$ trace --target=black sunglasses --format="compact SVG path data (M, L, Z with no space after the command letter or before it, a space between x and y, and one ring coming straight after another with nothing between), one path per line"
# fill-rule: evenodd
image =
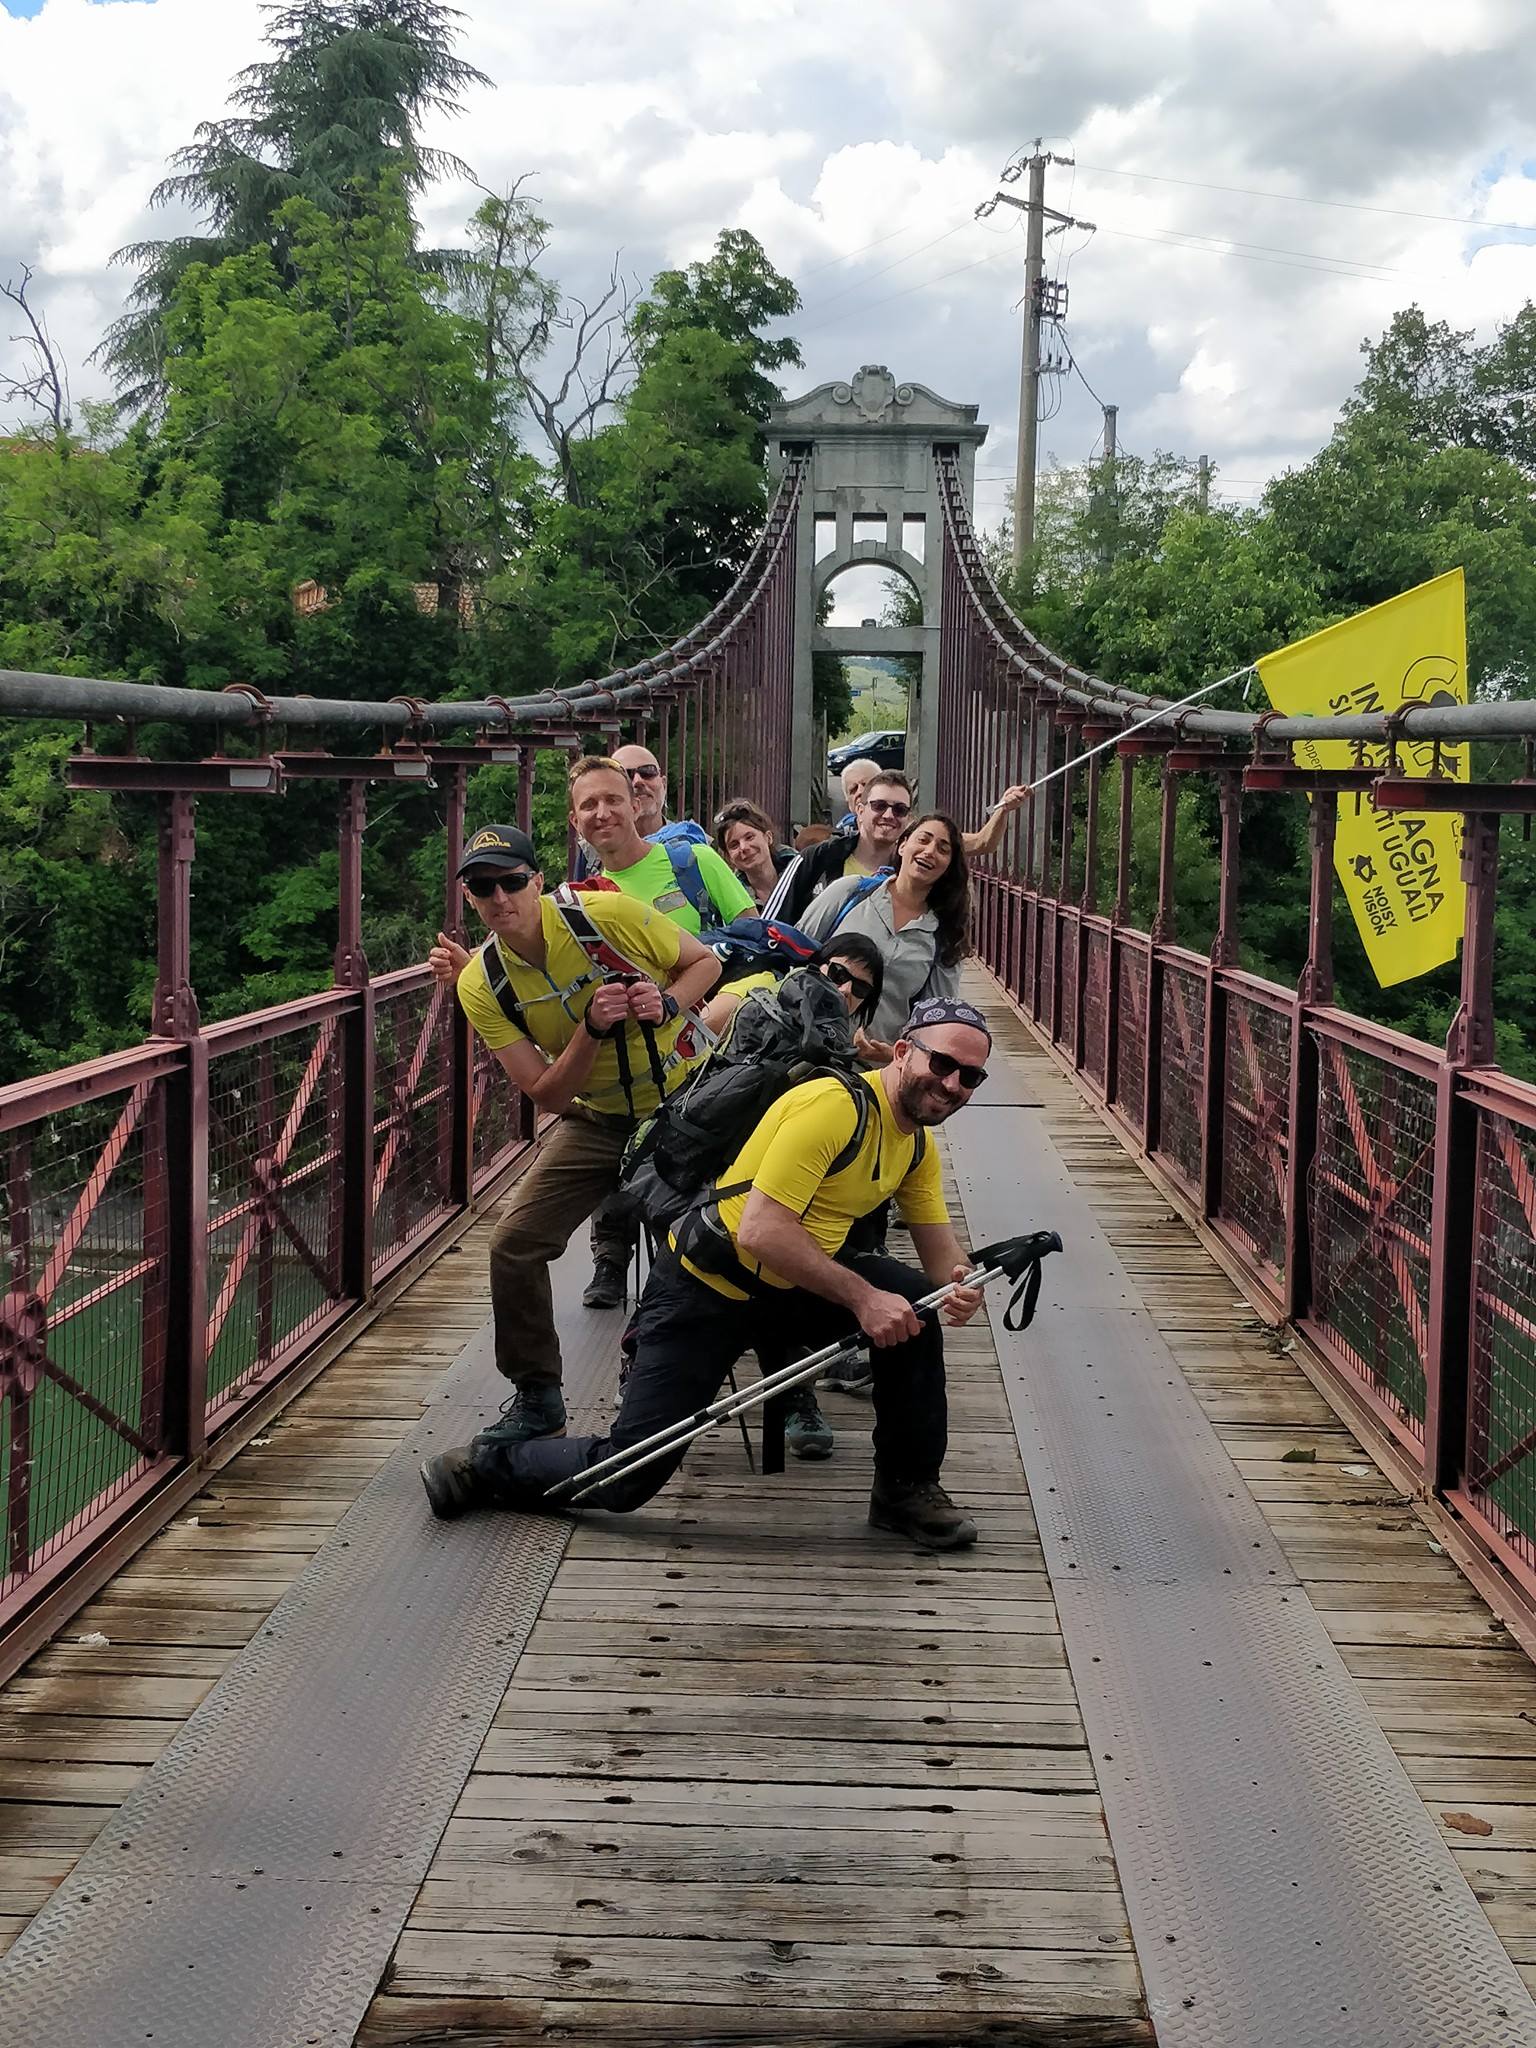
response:
M750 813L739 807L728 807L716 814L713 820L713 829L718 832L735 823L753 823Z
M838 988L852 986L858 993L861 1001L866 1002L874 995L873 984L859 976L842 963L835 960L824 964L822 971L825 978Z
M636 767L623 771L632 778L637 777L648 780L659 779L662 773L661 767L655 763Z
M512 872L478 876L472 873L464 877L465 883L472 895L478 900L489 900L499 886L508 895L519 895L534 879L534 875L527 869Z
M912 809L910 803L881 799L866 799L866 809L875 814L890 814L899 819L907 817Z
M914 1037L909 1041L923 1050L934 1078L941 1081L955 1075L967 1091L973 1091L987 1079L986 1067L963 1063L944 1053L932 1050L922 1041Z

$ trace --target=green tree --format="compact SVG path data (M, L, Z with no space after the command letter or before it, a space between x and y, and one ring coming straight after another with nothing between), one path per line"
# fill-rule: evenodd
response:
M124 314L109 330L102 352L131 407L156 402L163 392L166 315L179 280L192 264L215 267L226 258L260 246L286 275L290 245L282 211L296 197L334 217L344 216L385 179L394 179L408 198L445 171L466 172L456 157L421 145L418 125L429 112L456 112L470 86L491 82L456 54L458 10L438 0L294 0L271 8L266 40L275 55L248 67L236 79L233 116L200 124L193 140L173 157L173 173L154 190L152 204L185 206L197 221L196 233L133 245L119 253L141 270Z

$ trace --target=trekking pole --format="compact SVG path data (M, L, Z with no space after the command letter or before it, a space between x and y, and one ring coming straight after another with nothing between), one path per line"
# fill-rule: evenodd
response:
M817 1375L829 1364L864 1350L870 1341L861 1331L766 1375L749 1387L722 1398L556 1484L545 1492L545 1502L578 1501L613 1478L638 1470L681 1449L716 1426ZM1042 1258L1063 1248L1060 1236L1054 1231L1038 1231L992 1244L972 1254L975 1265L961 1280L950 1282L910 1305L920 1313L933 1313L960 1287L982 1287L1003 1276L1016 1284L1003 1320L1010 1331L1024 1330L1032 1319L1040 1287Z

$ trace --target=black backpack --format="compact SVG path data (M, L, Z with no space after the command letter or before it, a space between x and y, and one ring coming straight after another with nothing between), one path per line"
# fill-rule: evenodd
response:
M846 1085L857 1109L855 1133L828 1170L837 1173L852 1160L863 1140L872 1103L868 1089L857 1079L861 1064L853 1044L851 1023L841 994L817 973L792 972L774 989L753 990L741 1004L727 1037L694 1076L664 1101L632 1138L621 1167L621 1180L638 1201L653 1231L661 1235L713 1185L771 1106L787 1090L813 1079L834 1076Z

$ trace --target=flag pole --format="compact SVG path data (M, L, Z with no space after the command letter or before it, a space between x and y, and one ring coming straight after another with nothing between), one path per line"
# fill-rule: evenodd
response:
M1255 673L1254 664L1248 664L1139 720L1106 740L1086 750L1043 775L1026 787L1026 795L1035 792L1101 753L1118 746L1126 737L1162 721L1230 683ZM987 816L1001 808L1003 799L999 799L990 806Z

